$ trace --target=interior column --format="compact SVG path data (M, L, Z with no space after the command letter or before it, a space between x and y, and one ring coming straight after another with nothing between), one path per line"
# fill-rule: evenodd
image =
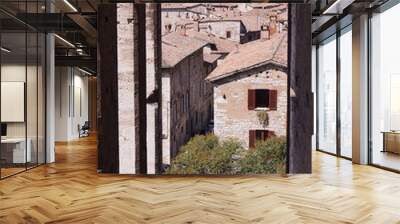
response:
M368 164L368 88L368 15L362 15L353 20L352 29L352 53L353 51L352 62L353 75L352 82L352 93L353 97L352 102L352 159L354 163L363 164Z

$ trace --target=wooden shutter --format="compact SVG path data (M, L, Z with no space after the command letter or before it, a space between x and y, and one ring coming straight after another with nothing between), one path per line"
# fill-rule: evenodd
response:
M275 133L272 131L267 131L267 136L265 140L275 136Z
M256 137L256 131L254 130L250 130L249 133L249 148L253 148L255 147Z
M254 110L255 108L255 90L253 89L249 89L248 92L248 110Z
M277 90L269 90L269 104L268 106L270 110L277 110L277 102L278 98L277 100L278 95Z

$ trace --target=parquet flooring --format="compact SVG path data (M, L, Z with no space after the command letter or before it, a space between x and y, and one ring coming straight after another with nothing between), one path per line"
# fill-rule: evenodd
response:
M7 179L0 181L0 223L174 223L334 223L400 223L400 175L368 166L352 165L350 161L315 152L313 156L313 175L295 175L287 177L274 176L240 177L145 177L102 175L96 174L96 140L92 137L80 141L57 145L56 163L40 167Z

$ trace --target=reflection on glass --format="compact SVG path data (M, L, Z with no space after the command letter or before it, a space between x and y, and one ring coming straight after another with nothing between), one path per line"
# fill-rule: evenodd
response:
M38 116L38 133L37 140L38 154L37 159L39 165L45 163L45 79L45 59L46 55L45 48L45 35L39 32L38 37L38 68L37 84L38 96L37 100L38 102L37 108L38 108L37 114Z
M26 34L23 32L19 33L1 33L1 44L3 48L8 49L7 51L2 50L1 61L1 112L2 134L1 145L2 177L4 177L26 170L26 162L31 162L31 155L30 144L26 140L25 98L26 92Z
M341 138L341 155L350 158L352 157L352 39L351 26L349 30L345 30L349 32L347 32L342 34L340 38L340 70L341 68L340 77L340 104Z
M28 30L27 37L27 83L27 100L26 98L27 106L26 108L27 112L27 142L28 146L27 149L30 149L30 161L28 161L27 165L28 169L37 165L37 117L37 83L38 69L37 64L38 60L37 53L37 47L38 37L36 32L29 32Z
M336 153L336 38L335 36L329 39L326 43L321 44L318 49L318 119L318 149L325 151L332 153Z
M372 50L371 99L371 119L372 123L371 127L372 141L372 163L393 169L400 170L400 112L399 98L400 94L400 64L398 59L400 33L397 29L393 29L400 20L400 5L397 5L392 8L380 14L374 15L371 20L372 30Z

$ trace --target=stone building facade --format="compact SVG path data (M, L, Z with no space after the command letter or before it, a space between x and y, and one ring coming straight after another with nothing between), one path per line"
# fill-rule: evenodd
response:
M207 18L211 16L208 11L208 9L205 4L199 3L184 3L186 4L178 3L162 3L162 9L161 13L162 21L161 29L163 34L170 32L175 32L184 29L193 29L197 28L197 21Z
M253 43L242 45L237 52L232 53L206 78L214 84L214 133L222 139L235 138L239 140L245 148L253 147L256 141L265 139L272 136L286 136L287 114L287 33L275 34L270 40L260 40ZM258 117L258 113L268 113L268 124L263 124Z
M200 134L206 127L211 117L212 97L212 85L206 83L205 79L207 75L203 60L203 49L207 44L206 42L185 36L179 33L171 33L162 37L162 53L163 57L162 62L162 137L163 159L163 164L169 164L172 158L176 156L180 147L186 143L190 138L196 134Z
M260 40L262 23L258 23L256 18L245 18L244 16L242 17L227 18L222 20L217 18L217 20L213 19L200 21L198 24L198 31L210 33L218 37L233 41L242 44L259 39ZM255 24L246 24L245 21L251 21Z

